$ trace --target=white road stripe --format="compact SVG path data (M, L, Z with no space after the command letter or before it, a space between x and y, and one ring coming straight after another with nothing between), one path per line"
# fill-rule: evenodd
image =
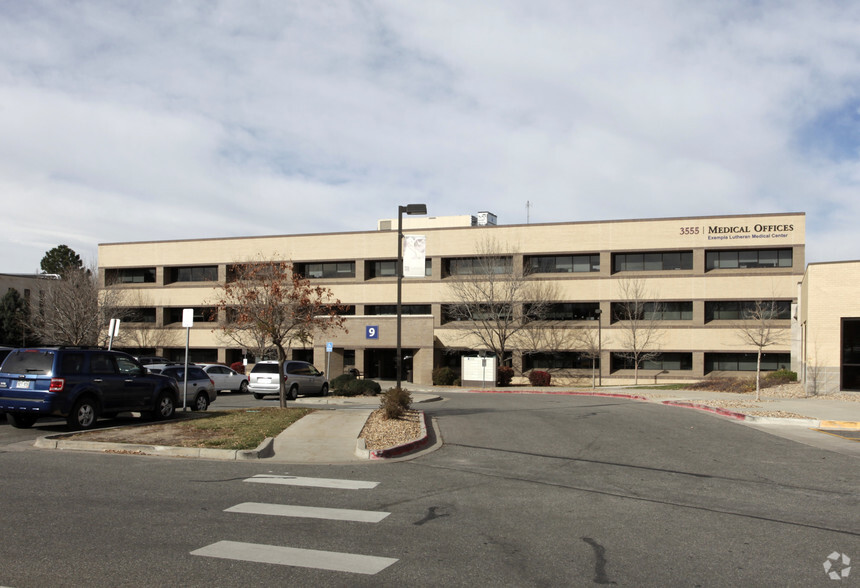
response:
M342 509L259 503L247 502L225 509L225 512L306 518L375 523L379 522L390 514L389 512Z
M246 482L284 485L342 489L371 489L376 487L380 483L374 482L335 479L313 478L290 476L260 475L256 475L251 478L245 479Z
M398 561L397 559L353 554L303 549L228 541L221 541L191 552L192 555L260 563L264 563L374 575Z

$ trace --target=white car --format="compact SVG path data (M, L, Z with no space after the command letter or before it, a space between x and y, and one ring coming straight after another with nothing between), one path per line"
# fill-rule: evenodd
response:
M244 394L248 392L248 377L239 373L228 367L220 364L195 364L199 367L202 368L214 383L215 389L219 391L227 390Z

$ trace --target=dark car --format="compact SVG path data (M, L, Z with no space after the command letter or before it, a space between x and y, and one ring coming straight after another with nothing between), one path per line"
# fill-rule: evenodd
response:
M131 356L122 352L94 349L62 348L22 348L11 351L0 369L0 410L5 411L9 422L17 428L29 428L37 419L54 416L65 417L70 429L88 429L93 427L99 417L112 417L122 412L134 412L149 413L155 420L174 416L179 390L174 380L163 376L150 374Z

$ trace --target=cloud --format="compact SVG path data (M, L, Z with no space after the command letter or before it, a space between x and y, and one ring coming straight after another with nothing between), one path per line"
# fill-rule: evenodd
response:
M440 0L421 4L387 1L313 3L289 2L75 3L31 2L0 5L0 184L5 200L25 205L5 207L0 272L33 271L44 252L62 241L93 259L98 242L340 231L373 230L376 219L394 216L397 204L423 200L434 217L492 210L503 224L525 222L527 200L531 222L673 216L807 211L808 261L860 258L860 238L849 222L857 213L860 82L860 6L828 2L652 2L641 4L502 1L485 5Z

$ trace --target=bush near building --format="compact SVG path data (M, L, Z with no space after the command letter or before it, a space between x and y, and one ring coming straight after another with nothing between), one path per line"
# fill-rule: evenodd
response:
M244 375L245 373L245 365L241 362L232 362L234 363L230 364L230 368L237 372L238 373Z
M453 385L457 378L456 373L449 367L441 367L433 370L432 375L432 379L433 385L444 386L448 386Z
M376 381L363 379L361 381L351 374L343 374L331 380L330 385L332 392L337 395L351 397L364 395L365 396L375 396L381 393L381 387Z
M532 386L550 386L551 378L551 374L545 371L537 370L532 370L528 376L529 381Z
M510 385L512 380L514 376L514 368L507 366L500 366L497 371L497 385L502 386L506 386Z

